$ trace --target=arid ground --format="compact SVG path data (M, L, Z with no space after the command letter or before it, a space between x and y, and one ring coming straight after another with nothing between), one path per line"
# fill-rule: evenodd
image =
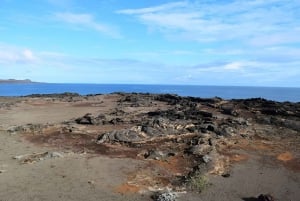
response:
M204 99L164 94L127 94L119 93L104 95L81 96L67 93L51 95L34 95L26 97L0 97L0 201L42 200L47 201L60 200L64 201L101 200L109 201L118 200L156 200L152 195L170 191L176 195L176 200L196 201L255 201L260 194L269 194L279 201L297 201L300 197L300 103L279 103L258 98L245 100L223 100L219 98Z

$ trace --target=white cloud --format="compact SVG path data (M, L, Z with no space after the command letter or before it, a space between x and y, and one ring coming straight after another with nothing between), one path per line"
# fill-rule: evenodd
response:
M13 64L18 63L29 64L38 61L38 59L34 53L29 49L20 48L11 46L4 45L0 45L0 63L3 64Z
M182 83L211 85L230 85L259 86L293 86L297 87L300 84L297 78L300 74L299 61L293 62L289 62L285 63L285 68L282 68L282 64L275 62L267 62L259 61L243 60L245 61L233 62L217 62L205 63L193 66L186 66L181 68L185 70L183 70L176 75L179 75L175 78Z
M229 63L224 66L224 69L227 70L238 70L242 68L242 63L238 62L231 62L233 63Z
M178 71L178 80L189 83L204 84L208 83L238 85L281 85L299 86L299 81L295 78L300 75L299 61L300 55L300 27L300 2L296 0L287 1L275 0L262 0L244 1L240 0L224 1L210 1L190 0L168 4L164 4L146 8L121 10L118 13L133 17L153 31L157 31L167 38L173 41L196 41L204 46L198 46L199 56L197 60L199 64L194 66L188 65L181 67L185 70ZM192 49L196 51L197 47Z
M300 26L299 18L300 16L298 10L300 6L300 2L295 0L290 1L270 0L243 1L237 0L223 2L215 1L202 1L196 0L194 1L186 1L164 4L157 6L135 9L126 9L118 11L117 13L131 15L150 28L161 32L168 38L181 39L204 42L237 41L254 45L261 43L265 44L267 37L271 35L271 40L269 40L268 45L282 44L286 43L299 42L299 37L300 31L296 28Z
M119 38L122 36L121 35L117 29L118 28L102 23L100 23L95 20L93 15L84 13L78 13L65 12L61 13L55 13L54 15L57 20L74 25L81 27L88 28L92 29L103 34L110 36L114 38Z
M32 51L28 49L25 49L22 53L25 59L29 61L31 61L35 60L35 56L34 56Z

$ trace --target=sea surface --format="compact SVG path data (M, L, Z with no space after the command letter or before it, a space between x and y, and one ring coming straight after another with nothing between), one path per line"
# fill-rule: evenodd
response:
M215 86L194 86L172 85L150 85L128 84L59 84L39 83L13 84L0 84L0 96L23 96L33 94L45 94L56 93L71 92L78 93L82 95L93 94L106 94L116 92L132 92L155 93L166 93L177 94L181 96L189 96L207 98L216 97L220 97L224 99L234 99L257 98L263 98L271 100L280 101L300 102L300 88L269 87L259 87Z

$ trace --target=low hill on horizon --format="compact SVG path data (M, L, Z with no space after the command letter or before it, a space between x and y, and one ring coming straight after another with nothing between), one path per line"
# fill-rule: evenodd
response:
M16 79L0 79L0 84L3 83L35 83L29 79L20 80Z

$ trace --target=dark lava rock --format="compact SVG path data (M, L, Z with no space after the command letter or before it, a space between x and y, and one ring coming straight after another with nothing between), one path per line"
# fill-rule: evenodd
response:
M300 121L298 120L288 119L275 117L273 116L258 116L257 119L258 123L272 125L279 127L283 127L291 129L296 131L300 131Z
M91 113L88 113L86 114L82 117L76 119L75 122L79 124L91 124L91 125L95 123L94 119L95 119L94 115L93 117Z
M203 116L204 117L208 117L212 118L213 117L213 113L205 111L199 111L199 114Z
M232 136L236 133L234 128L233 128L229 126L224 126L224 125L218 130L217 134L219 135L229 137L227 136Z
M233 104L225 104L221 106L222 111L221 111L222 113L227 115L238 116L239 114L238 110L237 110Z
M161 134L161 133L162 132L157 129L150 126L144 125L143 127L142 125L141 131L146 133L150 136L157 136Z
M120 104L125 103L129 104L131 108L132 107L137 107L148 106L146 107L153 105L154 95L147 93L133 93L129 94L121 93L122 97L123 96L119 101Z
M229 173L224 173L226 174L222 174L222 177L227 178L231 176Z
M159 160L166 159L166 158L171 156L175 156L175 153L166 151L150 150L144 154L144 158L148 159L152 159Z
M155 98L155 99L159 101L166 102L171 105L175 105L180 103L181 100L182 102L182 97L179 96L174 94L161 94L159 95Z
M213 105L221 101L222 101L222 99L218 97L212 98L208 98L190 97L181 97L175 94L158 94L160 95L156 95L155 100L166 102L171 105L178 105L176 104L183 106L194 106L198 103L202 103L209 106L210 105L214 106Z
M268 194L260 194L258 197L258 201L275 201L274 197Z
M81 95L77 93L64 92L66 93L61 93L45 94L33 94L25 96L26 97L36 98L41 97L57 98L73 97L78 97Z
M110 120L109 123L115 125L121 123L123 123L123 120L120 118L114 118Z

